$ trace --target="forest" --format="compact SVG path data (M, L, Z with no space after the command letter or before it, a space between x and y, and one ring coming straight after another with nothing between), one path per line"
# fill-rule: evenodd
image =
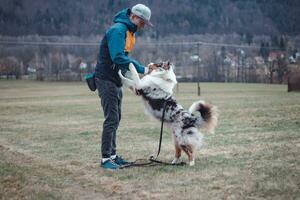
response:
M153 38L157 38L169 35L186 34L228 34L233 33L250 35L276 35L280 34L291 35L297 35L300 31L300 0L188 0L172 0L168 1L158 0L133 0L129 1L121 0L107 0L103 1L95 0L74 0L70 1L66 0L0 0L0 35L4 35L15 36L36 34L41 35L69 35L82 36L103 34L106 28L111 24L114 14L124 8L131 7L137 3L143 3L151 8L152 12L152 21L155 26L145 33Z

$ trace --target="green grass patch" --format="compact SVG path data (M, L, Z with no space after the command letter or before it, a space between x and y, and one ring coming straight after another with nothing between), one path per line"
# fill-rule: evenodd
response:
M0 80L0 147L1 152L0 171L1 184L0 191L1 199L104 199L109 198L122 199L125 195L127 199L268 199L297 199L300 194L299 189L300 181L300 154L299 150L300 138L300 93L287 93L286 85L201 83L201 97L198 97L196 83L180 83L178 92L174 94L180 104L187 109L196 100L203 99L217 105L220 111L219 124L214 134L204 134L204 147L198 151L194 167L183 166L177 167L164 166L133 168L112 172L103 170L99 167L101 131L104 118L97 93L90 92L85 84L76 82L70 83L54 82L14 81ZM117 141L119 154L128 159L146 158L156 154L159 138L160 122L145 115L141 99L124 89L122 120L119 128ZM174 155L174 148L171 133L165 128L160 160L171 161ZM187 159L183 154L183 161Z

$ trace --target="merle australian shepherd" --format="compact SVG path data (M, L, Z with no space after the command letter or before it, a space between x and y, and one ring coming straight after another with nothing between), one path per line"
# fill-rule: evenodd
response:
M203 101L194 102L190 107L188 111L183 109L181 105L177 103L176 99L172 95L174 86L177 84L176 77L173 70L173 65L168 62L163 62L155 65L157 68L147 75L140 79L135 67L131 63L129 66L130 73L124 77L119 70L119 75L121 78L124 86L128 87L135 90L137 94L141 96L145 107L145 110L156 119L161 120L164 108L165 106L165 111L164 122L169 126L172 131L175 145L175 157L172 163L175 164L180 162L181 153L182 151L187 154L190 166L195 165L195 150L201 146L203 136L199 129L213 132L217 124L218 116L217 108Z

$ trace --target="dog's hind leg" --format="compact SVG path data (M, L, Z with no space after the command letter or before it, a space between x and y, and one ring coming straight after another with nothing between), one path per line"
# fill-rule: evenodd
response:
M194 166L195 164L193 152L194 152L193 149L193 147L189 145L181 145L182 150L186 153L188 157L189 163L190 166Z
M181 152L182 151L180 147L176 141L175 142L175 157L173 161L172 160L172 164L176 164L180 162Z

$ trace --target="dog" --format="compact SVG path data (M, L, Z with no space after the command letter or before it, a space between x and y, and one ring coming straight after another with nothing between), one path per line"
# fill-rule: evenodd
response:
M190 166L195 165L195 150L203 145L202 144L203 136L199 129L213 132L217 124L218 118L218 112L217 107L209 104L203 101L194 102L190 107L188 111L183 109L181 105L177 103L176 99L172 96L174 87L177 83L176 77L173 68L174 66L169 62L164 62L156 64L156 68L147 75L145 75L141 80L133 64L129 64L129 70L131 75L125 77L119 70L119 75L125 87L134 88L137 94L141 96L145 107L145 110L156 119L161 120L164 108L165 110L164 121L172 131L173 138L175 146L175 157L172 162L172 164L176 164L180 162L181 155L182 151L187 154Z

